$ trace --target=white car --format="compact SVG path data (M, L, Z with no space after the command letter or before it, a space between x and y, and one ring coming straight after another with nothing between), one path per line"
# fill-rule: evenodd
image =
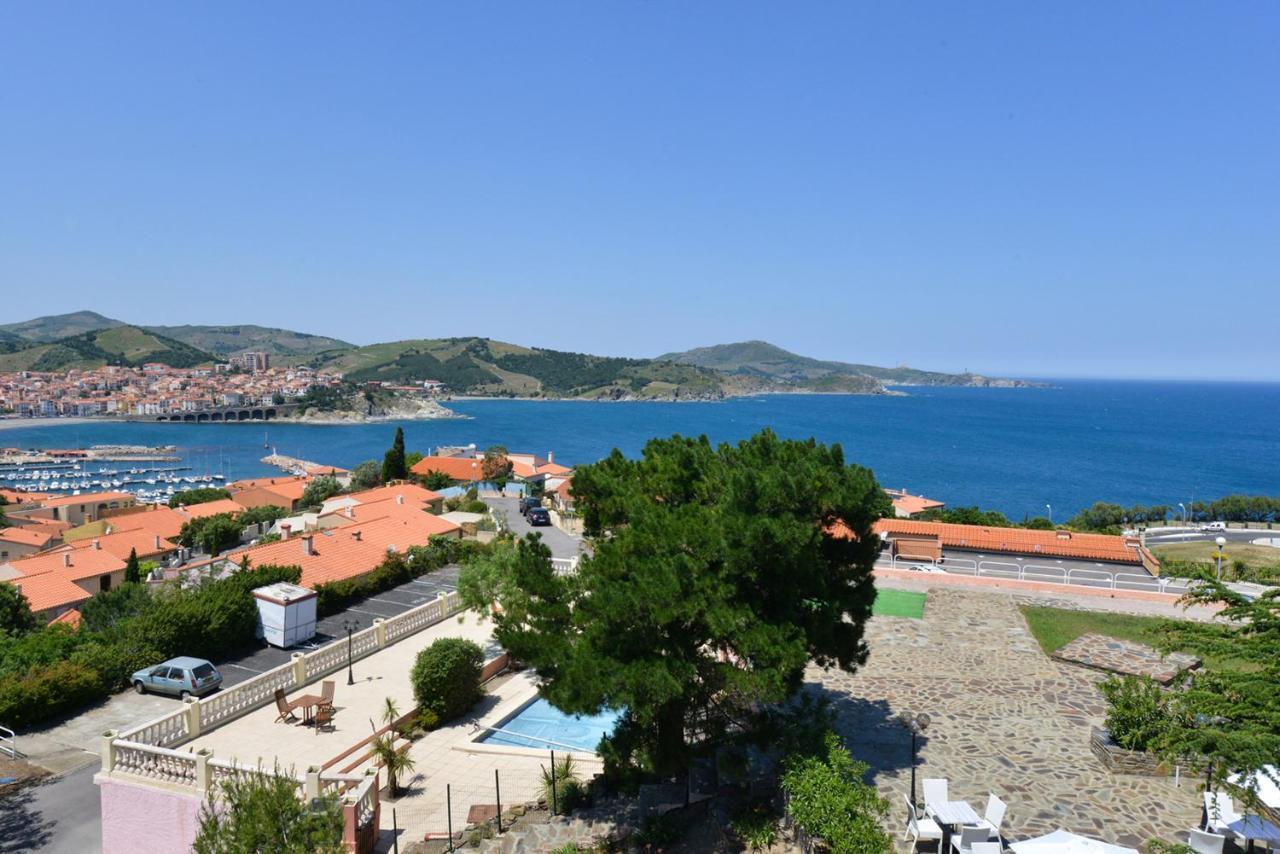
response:
M1225 522L1217 521L1202 524L1199 529L1199 530L1203 532L1224 531L1228 528Z
M941 573L945 574L946 570L931 564L916 564L908 567L909 571L923 572L928 573Z

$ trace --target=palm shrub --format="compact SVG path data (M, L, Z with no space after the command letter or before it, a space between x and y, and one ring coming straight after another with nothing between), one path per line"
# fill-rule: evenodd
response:
M483 693L480 682L484 659L481 647L469 640L453 637L438 639L418 653L411 675L415 698L421 708L433 712L442 723L462 715L478 702Z
M399 790L398 781L402 773L412 771L415 767L415 762L406 751L398 750L395 743L398 734L393 725L400 716L394 700L388 696L384 701L383 722L386 726L386 731L380 736L375 728L371 742L375 763L387 771L390 798L398 798Z
M542 778L542 797L549 806L553 806L558 814L567 814L582 804L586 799L586 792L571 755L565 753L554 761L554 775L548 766L541 766Z

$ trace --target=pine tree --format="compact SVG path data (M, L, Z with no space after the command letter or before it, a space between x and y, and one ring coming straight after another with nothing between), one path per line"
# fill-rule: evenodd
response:
M393 480L404 480L407 475L405 447L403 432L402 428L397 427L392 447L386 452L382 466L382 479L385 484Z
M141 580L141 573L136 548L131 550L126 563L124 577L125 583L139 583Z

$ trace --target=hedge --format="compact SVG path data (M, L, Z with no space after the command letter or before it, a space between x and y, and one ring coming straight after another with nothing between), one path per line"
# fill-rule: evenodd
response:
M83 627L77 631L61 624L42 628L17 638L0 637L0 722L7 726L27 726L94 702L127 685L130 675L139 669L177 655L191 655L215 660L256 645L257 607L250 590L277 581L299 581L298 567L263 566L189 588L166 584L146 605L132 609L98 629ZM110 596L121 597L119 591L109 591Z
M411 682L416 700L420 708L434 713L440 722L447 722L465 713L479 701L483 694L480 682L484 661L483 651L476 643L462 638L446 637L437 640L419 652L411 673Z

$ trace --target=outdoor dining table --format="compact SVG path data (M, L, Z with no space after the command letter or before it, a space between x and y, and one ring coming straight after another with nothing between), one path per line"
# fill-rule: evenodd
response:
M1251 848L1254 841L1260 841L1273 845L1280 844L1280 827L1257 816L1246 816L1227 824L1227 828L1240 837L1246 840Z
M307 694L296 698L290 702L293 708L301 708L304 712L303 721L304 725L314 717L312 709L324 702L324 698L316 694Z
M925 811L941 826L944 836L939 850L946 850L955 826L968 824L973 825L980 823L981 818L966 801L945 801L926 803Z

